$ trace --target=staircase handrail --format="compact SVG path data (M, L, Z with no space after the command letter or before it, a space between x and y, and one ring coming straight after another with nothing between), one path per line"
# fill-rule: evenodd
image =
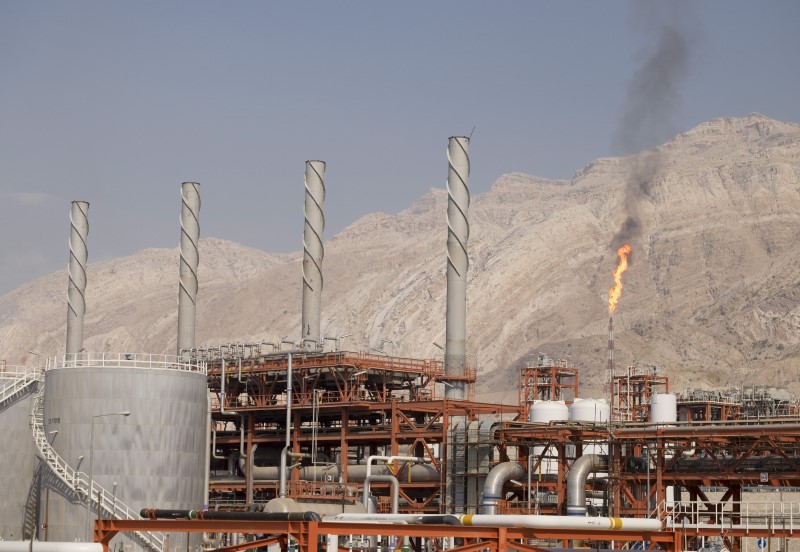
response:
M103 511L115 519L124 520L138 520L142 519L138 514L118 499L94 480L89 491L89 483L87 475L83 472L79 472L70 467L67 462L60 457L47 440L42 421L44 397L44 390L43 385L34 401L34 405L31 415L31 428L40 456L45 461L56 476L70 489L84 500L90 501L97 510L98 504ZM163 552L167 536L159 532L152 532L136 531L135 533L145 545L157 552Z

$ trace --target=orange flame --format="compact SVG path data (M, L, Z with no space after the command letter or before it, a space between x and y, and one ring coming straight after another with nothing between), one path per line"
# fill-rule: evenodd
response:
M618 249L617 254L619 258L619 261L617 266L613 273L615 284L609 291L609 314L613 316L613 314L621 295L623 286L621 281L622 275L628 268L628 257L631 252L631 247L628 243L624 244Z

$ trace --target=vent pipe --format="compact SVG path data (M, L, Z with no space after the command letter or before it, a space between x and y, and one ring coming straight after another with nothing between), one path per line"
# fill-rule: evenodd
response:
M199 252L198 248L200 231L199 224L199 215L201 203L199 192L199 184L195 182L184 182L181 187L182 204L180 221L181 225L179 275L178 318L177 353L180 357L182 351L195 347L196 299L198 288L198 278Z
M68 270L69 274L66 349L67 354L78 354L83 348L83 332L85 309L86 267L88 255L87 242L89 229L88 218L89 203L82 201L73 201L71 204L70 219L69 258Z
M450 137L448 145L448 174L447 185L448 197L447 220L448 231L447 246L447 280L445 370L446 376L464 376L466 363L466 286L468 265L467 242L469 235L468 210L470 199L468 184L470 165L468 154L469 137ZM463 399L465 395L465 382L457 380L447 384L445 393L446 397L452 399Z
M323 205L325 197L324 175L326 164L322 161L307 161L304 180L305 190L304 216L305 220L303 239L304 256L302 269L303 275L301 348L313 350L321 348L320 331L321 301L323 282L321 268L324 252L322 239L324 227Z

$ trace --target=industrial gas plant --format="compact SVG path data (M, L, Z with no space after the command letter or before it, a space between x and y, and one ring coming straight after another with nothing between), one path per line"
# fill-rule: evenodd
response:
M406 358L343 349L341 337L322 336L320 325L323 272L325 162L306 162L302 279L302 323L296 339L218 344L195 344L195 304L198 288L200 198L198 183L182 184L177 347L174 355L87 352L83 347L89 203L73 201L70 214L70 251L65 354L46 359L46 367L2 367L0 374L0 452L5 468L0 476L0 550L39 550L43 552L261 550L535 551L544 549L785 550L795 547L800 511L800 424L797 401L783 389L753 386L730 390L670 392L668 378L655 367L614 367L613 316L630 250L621 249L610 295L607 395L600 399L581 397L578 370L566 361L543 355L519 370L517 406L474 401L477 367L467 353L466 310L469 222L469 138L452 137L447 148L446 339L443 359Z

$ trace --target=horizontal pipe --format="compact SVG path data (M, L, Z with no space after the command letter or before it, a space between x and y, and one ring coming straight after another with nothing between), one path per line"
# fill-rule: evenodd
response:
M324 521L347 522L397 523L418 524L431 524L460 525L461 523L456 515L429 514L388 514L366 513L340 513Z
M51 542L34 540L32 543L29 541L0 541L0 552L98 552L103 552L103 546L101 543L89 542Z
M492 526L519 527L543 529L603 530L614 531L640 531L644 532L659 531L664 527L659 519L639 518L591 517L540 515L490 515L464 514L458 516L463 525L480 526Z
M239 511L218 511L196 510L176 510L142 509L139 516L148 519L176 519L209 520L282 521L321 521L321 517L314 511L296 512L261 512Z

